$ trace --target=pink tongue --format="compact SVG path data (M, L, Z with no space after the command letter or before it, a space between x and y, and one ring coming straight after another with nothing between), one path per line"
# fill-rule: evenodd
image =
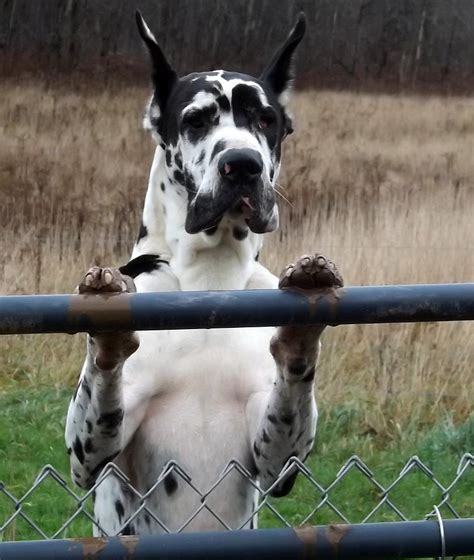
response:
M243 197L241 200L241 205L240 207L241 211L245 218L250 218L252 214L252 213L255 209L254 208L251 204L248 197Z

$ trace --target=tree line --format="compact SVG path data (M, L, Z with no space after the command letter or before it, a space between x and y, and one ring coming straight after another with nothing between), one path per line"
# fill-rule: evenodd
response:
M297 67L300 83L318 85L376 82L409 85L441 83L468 85L474 72L474 2L470 0L0 0L0 58L4 67L29 59L35 67L61 71L78 69L128 73L144 66L146 59L135 27L134 10L141 9L169 58L180 73L215 68L228 68L257 73L263 68L277 45L286 36L300 9L307 13L308 31L298 53Z

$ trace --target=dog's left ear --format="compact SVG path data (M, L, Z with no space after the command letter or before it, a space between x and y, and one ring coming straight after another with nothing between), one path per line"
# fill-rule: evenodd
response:
M176 72L169 63L158 44L156 39L146 23L140 11L136 10L136 19L137 25L140 35L148 50L152 61L152 78L155 89L155 97L158 103L160 111L163 112L170 93L178 78Z
M271 87L278 97L279 101L282 105L286 105L286 93L291 88L291 84L294 78L292 63L294 52L304 35L306 28L306 18L304 13L300 11L295 25L283 45L277 50L269 64L260 77L261 80L267 83Z

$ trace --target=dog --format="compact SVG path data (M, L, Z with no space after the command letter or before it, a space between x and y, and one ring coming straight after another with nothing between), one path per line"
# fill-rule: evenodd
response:
M193 486L203 492L209 490L230 461L239 461L262 491L276 497L288 495L297 475L278 476L291 456L304 461L312 449L316 431L317 413L313 387L323 325L287 326L276 328L255 328L107 333L88 333L85 363L67 414L66 440L74 483L87 490L95 485L94 534L148 534L179 530L197 531L255 527L256 487L237 472L232 471L206 496L207 507L202 508L201 496L175 471L170 470L161 483L152 488L167 464L174 460L190 478ZM285 268L279 280L258 261L264 234L276 230L279 220L275 189L280 167L282 142L293 129L287 105L293 78L292 59L305 31L306 21L303 13L260 77L226 71L198 72L179 78L140 13L136 14L138 30L151 58L153 91L143 122L157 142L139 233L130 262L121 268L93 267L82 278L77 288L81 294L194 290L293 289L323 293L342 286L342 279L334 264L321 255L305 256ZM106 464L114 462L142 495L147 493L147 509L134 516L140 504L136 494L115 476L99 477Z

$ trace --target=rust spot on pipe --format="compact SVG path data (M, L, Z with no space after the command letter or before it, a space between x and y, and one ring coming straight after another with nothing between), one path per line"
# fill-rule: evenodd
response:
M341 541L344 537L350 530L350 526L342 524L332 524L327 527L326 532L326 537L333 549L333 558L338 558L339 552L339 545Z
M317 528L309 526L304 526L299 528L294 528L295 533L297 537L303 544L303 552L302 559L309 560L314 557L315 553L315 546L317 539Z
M135 549L139 542L139 537L137 536L123 536L125 537L120 537L120 540L122 544L123 544L127 551L127 556L128 560L132 560L135 556Z
M83 538L74 540L74 542L77 542L82 545L83 549L84 560L94 560L101 551L107 546L108 542L108 538L98 537L93 537L89 538Z
M112 329L116 323L122 326L116 330L125 330L124 325L129 322L131 318L130 309L130 294L124 293L106 293L94 295L76 295L72 296L67 319L69 324L73 326L83 327L85 323L88 331L98 332Z

